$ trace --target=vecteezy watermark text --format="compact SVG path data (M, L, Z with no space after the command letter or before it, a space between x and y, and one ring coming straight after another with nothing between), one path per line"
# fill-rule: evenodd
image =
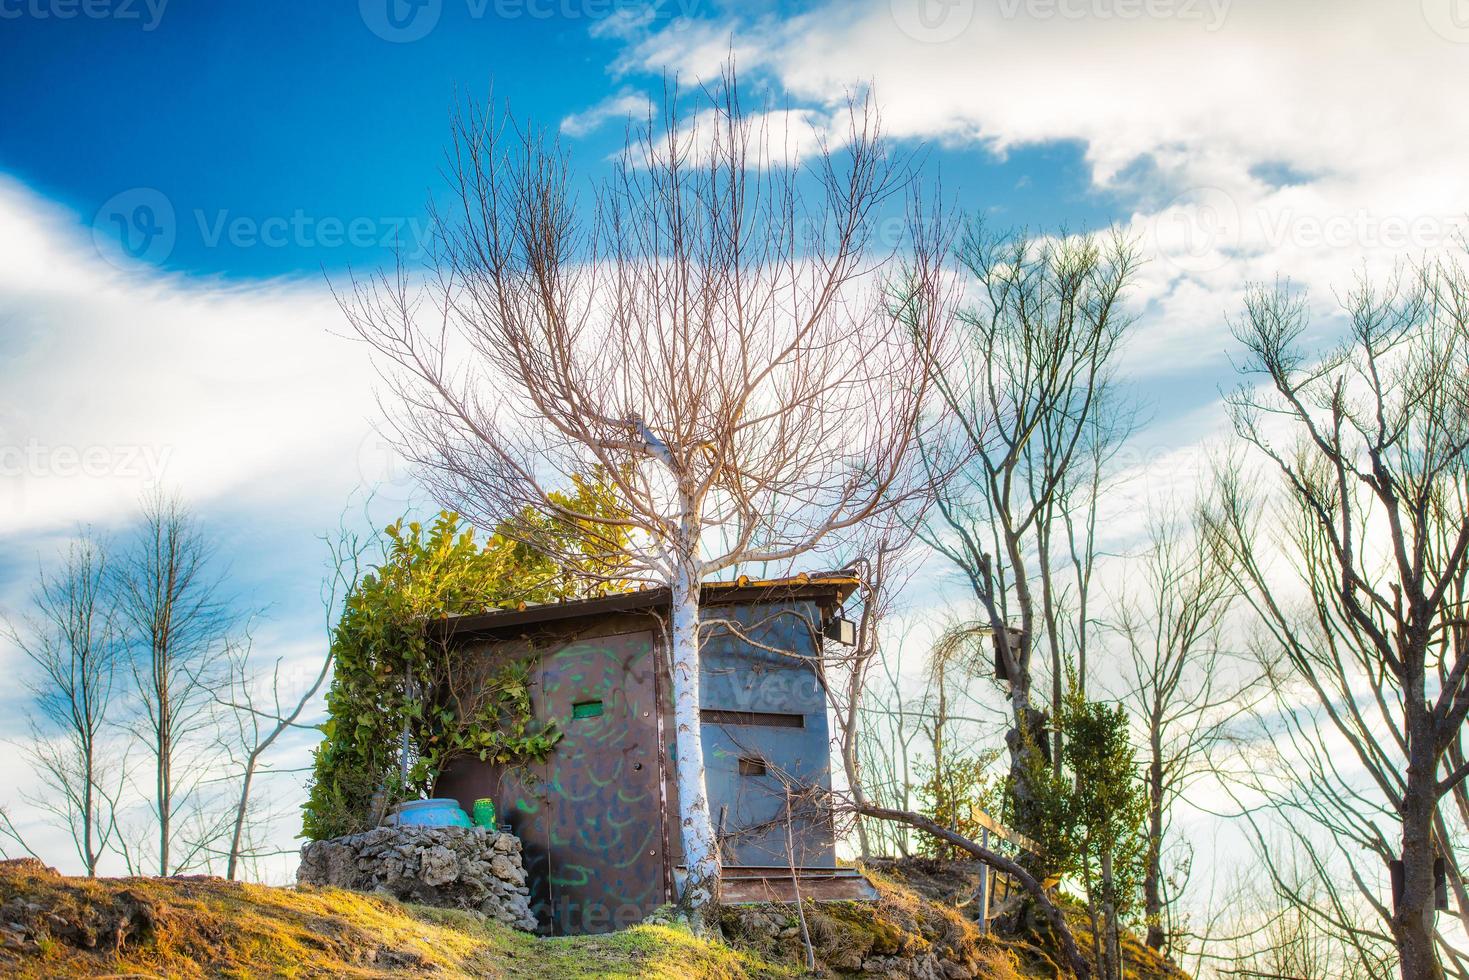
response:
M1260 221L1263 241L1271 247L1291 245L1301 248L1415 250L1438 248L1455 242L1464 234L1466 226L1464 216L1449 214L1424 214L1416 215L1382 214L1364 208L1351 211L1325 214L1301 213L1286 209L1274 214L1262 214Z
M358 216L314 215L298 207L287 214L261 216L238 214L229 209L194 209L181 217L165 194L155 188L134 188L112 196L95 214L92 226L94 242L99 253L122 267L136 261L162 263L173 253L181 234L195 233L203 248L266 249L360 249L387 248L410 260L424 257L432 232L430 220L420 216Z
M109 477L138 478L151 482L160 481L172 455L172 447L141 444L110 445L96 444L82 446L67 444L46 444L34 438L22 444L0 444L0 477L71 478L104 478Z
M1217 31L1225 22L1232 0L997 0L1000 17L1010 20L1024 17L1037 20L1096 21L1133 22L1151 20L1201 24L1206 32Z
M1455 246L1469 234L1469 217L1453 213L1398 213L1369 209L1309 208L1260 204L1242 207L1229 193L1214 187L1196 187L1177 196L1149 219L1153 248L1171 264L1193 274L1220 269L1238 253L1292 249L1313 251L1328 250L1352 250L1362 252L1413 252Z
M232 216L227 208L211 213L196 209L193 214L203 244L209 248L218 247L222 242L237 248L267 247L341 248L401 247L405 253L416 254L426 240L427 225L422 219L403 217L378 218L360 217L345 219L335 216L315 217L298 208L288 216L273 216L261 219L250 216Z
M693 16L705 0L359 0L359 12L363 22L371 32L384 40L396 43L407 43L422 39L434 30L443 14L446 2L462 4L469 19L598 20L621 16L635 16L639 21L666 20L673 22Z
M0 20L56 20L61 21L77 19L131 21L138 22L145 33L157 28L163 16L169 0L0 0Z
M997 16L1001 20L1136 22L1151 20L1200 24L1207 33L1217 31L1224 25L1232 0L993 0L991 17ZM977 11L977 0L890 0L892 18L901 31L909 37L924 43L939 44L953 41L969 30Z

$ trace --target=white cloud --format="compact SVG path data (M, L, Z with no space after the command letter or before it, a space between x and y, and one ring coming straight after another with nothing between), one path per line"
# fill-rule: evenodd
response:
M890 135L983 147L994 153L1057 140L1083 145L1095 191L1115 197L1151 263L1137 296L1147 309L1134 360L1146 374L1219 362L1228 345L1222 322L1245 282L1285 275L1311 287L1323 312L1332 308L1329 290L1366 265L1380 271L1402 256L1445 247L1464 228L1469 202L1469 129L1458 121L1455 94L1469 83L1469 30L1457 30L1443 0L1391 5L1362 0L1283 4L1266 0L874 0L868 4L831 3L798 17L673 23L630 38L618 71L655 70L708 79L732 50L742 73L768 75L798 102L833 109L852 85L872 83ZM950 168L946 183L964 180Z
M624 89L585 110L565 116L560 125L561 132L573 137L582 137L596 131L609 122L631 121L634 125L646 121L649 110L652 104L648 98L629 89Z
M416 496L411 480L373 433L373 377L362 346L341 336L346 326L324 282L279 280L234 285L170 275L99 255L90 232L74 215L47 203L16 182L0 177L0 538L16 576L0 583L0 616L13 616L27 608L31 569L52 560L76 526L89 523L113 531L133 517L141 491L157 482L180 492L204 517L228 567L228 590L244 608L266 608L255 636L263 658L282 658L289 685L304 688L319 663L323 642L318 598L323 547L314 535L335 525L358 487L378 486L373 519L388 520ZM65 833L45 823L24 795L40 790L18 750L0 765L0 802L44 859L72 872L80 869ZM295 771L265 779L261 793L276 810L264 830L280 847L292 848L302 777ZM24 744L23 690L15 685L0 698L1 734ZM292 739L271 761L287 771L306 764L306 739ZM20 651L0 641L0 666L14 679L29 671ZM259 869L273 880L285 880L293 864L288 856Z
M120 268L94 250L91 237L71 216L43 203L16 183L0 179L0 465L0 537L67 527L80 522L107 523L133 508L141 490L158 482L181 490L198 505L225 500L231 508L303 497L327 504L333 516L354 487L373 479L378 461L371 435L372 376L361 346L342 337L345 325L324 282L278 281L233 286L161 274L144 266Z

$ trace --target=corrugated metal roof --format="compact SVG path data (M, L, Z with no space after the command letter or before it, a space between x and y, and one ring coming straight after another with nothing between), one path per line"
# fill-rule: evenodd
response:
M523 608L441 618L430 623L430 630L441 638L496 632L510 627L666 607L671 599L668 587L655 587L609 596L529 606ZM723 605L748 602L772 602L787 599L831 597L838 606L858 588L859 580L847 572L801 574L782 579L752 580L743 576L734 581L705 582L701 587L701 605Z

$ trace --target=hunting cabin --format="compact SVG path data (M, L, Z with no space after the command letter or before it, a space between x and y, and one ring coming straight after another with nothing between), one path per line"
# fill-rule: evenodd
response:
M528 666L535 722L554 722L562 736L545 761L504 765L461 757L441 774L434 795L455 798L468 811L476 799L488 797L523 844L532 906L542 931L557 934L604 932L628 926L675 897L682 872L670 666L667 649L668 589L648 589L626 594L444 619L434 626L439 639L481 672L515 661ZM704 751L712 818L721 843L726 901L789 900L793 895L793 866L804 897L871 898L871 886L855 871L837 867L831 819L798 790L831 788L827 699L816 660L825 642L852 642L852 626L839 613L858 583L850 577L834 575L757 582L711 583L702 587L701 701Z

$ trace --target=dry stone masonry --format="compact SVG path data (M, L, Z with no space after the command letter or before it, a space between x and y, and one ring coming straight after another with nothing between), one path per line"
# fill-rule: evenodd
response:
M382 827L360 834L309 843L303 846L298 883L384 893L401 900L441 907L475 910L507 925L529 931L536 928L536 920L531 913L519 838L484 828L407 826Z

